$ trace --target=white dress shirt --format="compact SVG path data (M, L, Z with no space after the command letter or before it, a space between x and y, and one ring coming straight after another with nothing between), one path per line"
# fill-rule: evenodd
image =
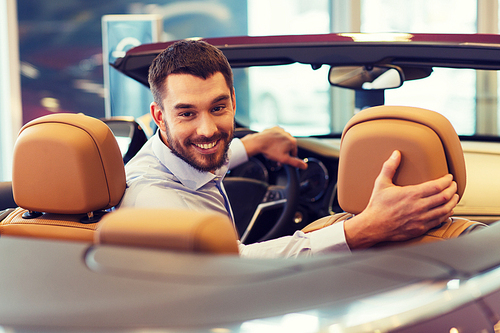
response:
M200 172L178 157L163 143L158 131L126 165L127 188L119 207L165 208L186 209L197 211L213 211L225 214L234 222L232 211L222 181L228 169L246 162L248 158L243 143L238 139L233 139L228 155L228 161L214 173L206 172ZM272 240L248 245L239 244L240 255L246 257L272 258L277 257L296 257L300 255L307 255L349 250L345 240L343 223L336 223L331 226L306 234L298 230L291 236L287 236Z

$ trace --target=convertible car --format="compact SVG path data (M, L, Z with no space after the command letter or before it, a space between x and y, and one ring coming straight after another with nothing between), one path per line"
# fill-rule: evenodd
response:
M15 144L13 182L1 184L0 224L0 328L6 331L247 332L497 332L500 326L500 221L500 149L497 90L497 72L500 68L500 35L382 34L331 34L300 36L232 37L205 40L221 49L234 69L238 110L236 135L241 136L277 123L298 137L299 156L307 161L309 168L302 172L275 164L260 155L228 173L224 183L234 209L237 233L222 216L179 211L114 209L125 189L123 165L147 139L135 122L121 119L99 120L81 115L62 114L43 117L24 125ZM402 151L403 161L394 181L403 186L452 173L461 199L452 220L412 242L381 244L371 249L292 259L245 259L237 257L236 238L248 244L323 226L311 223L325 216L344 218L362 211L381 163L394 148ZM111 66L147 86L147 68L156 55L173 42L137 46ZM274 77L265 78L268 68ZM273 87L269 82L283 82ZM312 74L303 74L306 67Z

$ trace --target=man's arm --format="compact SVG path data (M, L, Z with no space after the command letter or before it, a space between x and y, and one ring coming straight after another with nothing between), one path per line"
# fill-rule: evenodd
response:
M401 159L400 151L395 151L384 164L380 173L375 182L374 187L369 203L363 212L345 222L344 229L347 243L351 249L369 247L382 241L401 241L417 237L443 222L453 214L453 210L458 202L457 186L450 174L435 180L412 186L399 187L393 184L392 180Z
M438 225L453 215L453 210L458 202L457 187L450 174L435 180L412 186L397 186L393 184L392 180L401 160L400 152L396 150L384 164L380 173L375 182L370 201L363 212L346 221L344 225L345 241L350 249L366 248L384 241L401 241L420 236L432 228ZM247 135L241 140L249 157L261 152L266 157L281 163L304 169L307 167L306 163L297 157L297 148L296 139L278 126L255 134ZM330 243L324 238L322 242Z
M275 161L281 164L287 164L302 169L307 169L307 164L302 160L297 157L297 143L294 137L280 127L273 127L257 133L247 135L241 139L242 142L249 157L261 153L267 158Z

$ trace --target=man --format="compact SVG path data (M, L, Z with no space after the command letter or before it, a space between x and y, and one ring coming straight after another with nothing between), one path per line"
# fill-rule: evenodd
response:
M306 164L297 157L296 140L280 128L274 128L233 140L234 122L236 108L231 67L220 50L202 41L181 41L167 48L152 63L149 74L149 83L155 100L151 105L151 114L159 130L126 166L127 176L127 188L120 207L158 207L216 211L233 218L230 205L222 184L222 180L228 168L246 161L248 157L260 153L280 163L286 163L299 168L306 168ZM314 254L368 247L382 241L406 240L420 235L450 217L458 201L456 184L450 175L417 186L397 187L391 181L402 157L396 150L385 163L375 183L371 199L365 211L346 221L307 234L297 231L294 235L256 244L240 245L240 255L255 257L293 257L303 254Z

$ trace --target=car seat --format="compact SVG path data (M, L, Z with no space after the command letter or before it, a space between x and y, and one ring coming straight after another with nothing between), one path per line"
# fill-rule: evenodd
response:
M166 210L142 210L107 212L120 202L126 187L125 171L121 153L116 140L109 127L100 120L80 114L53 114L36 119L23 126L14 147L12 184L14 200L19 207L13 210L0 212L0 236L32 237L86 242L104 244L113 244L220 253L237 253L237 238L233 227L227 217L216 214Z
M53 114L36 119L26 124L20 131L14 147L12 181L14 200L19 207L0 223L0 235L31 236L49 238L92 241L99 217L108 209L118 204L125 190L125 173L121 154L114 136L107 126L97 119L79 114Z
M337 188L339 205L345 212L320 219L305 227L303 232L309 232L349 218L363 211L369 201L375 180L379 173L383 164L394 150L399 150L402 156L400 165L393 179L394 184L401 186L418 184L430 180L436 179L449 173L453 175L458 188L457 192L460 198L466 187L466 173L465 162L460 141L451 123L441 114L421 108L400 106L377 106L358 112L345 126L341 140ZM456 237L487 226L485 224L454 217L437 227L432 229L424 235L404 243L423 242Z

